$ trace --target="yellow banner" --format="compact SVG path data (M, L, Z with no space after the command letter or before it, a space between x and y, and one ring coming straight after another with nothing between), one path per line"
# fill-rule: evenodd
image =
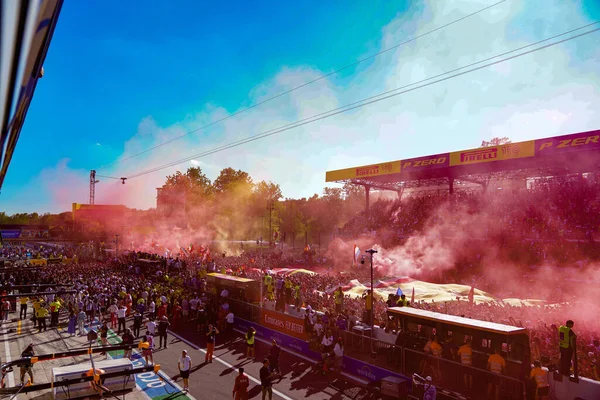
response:
M31 259L28 261L31 266L46 266L47 264L47 260L45 259Z
M512 143L499 146L493 146L454 152L450 153L450 166L454 166L475 164L514 159L533 157L535 153L535 141L526 141L524 142Z
M326 182L332 182L353 179L367 178L392 174L396 174L401 172L401 160L364 166L331 171L326 171Z

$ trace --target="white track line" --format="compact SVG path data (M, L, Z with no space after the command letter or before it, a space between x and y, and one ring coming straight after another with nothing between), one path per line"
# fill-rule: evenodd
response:
M7 331L8 333L8 324L4 323L3 323L5 330L3 335L3 339L4 341L6 358L5 362L7 362L7 363L12 361L9 344ZM6 387L14 387L15 385L14 374L12 371L7 375L8 377L8 386Z
M200 348L186 339L176 334L171 331L169 331L170 334L193 348L199 350L205 354L208 352L204 349ZM229 368L233 369L235 372L236 367L218 357L213 356L213 358ZM286 400L293 400L292 398L280 392L273 388L273 393L278 396ZM246 373L249 379L256 383L260 385L260 380L255 378L252 376Z
M281 349L286 352L313 364L317 364L317 361L306 356L300 353L282 347ZM351 375L345 372L341 372L341 375L352 381L357 382L365 386L369 384L370 382L361 378ZM259 337L255 337L255 339L265 344L270 345L271 343L267 340ZM247 332L234 328L234 330L242 334L244 334Z

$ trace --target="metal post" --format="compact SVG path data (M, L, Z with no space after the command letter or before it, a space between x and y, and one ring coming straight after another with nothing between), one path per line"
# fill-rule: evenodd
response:
M116 241L115 239L116 246L115 253L115 257L118 258L118 243L119 235L117 235L119 234L115 235Z
M272 227L272 217L273 203L271 200L268 202L269 216L269 247L272 242L273 242Z
M373 344L374 322L375 303L374 290L374 280L373 259L373 255L379 251L372 249L370 249L365 252L370 254L371 265L370 278L371 302L370 329L371 327L370 334L370 339L371 347L370 345L371 356L373 357L374 352L373 351Z

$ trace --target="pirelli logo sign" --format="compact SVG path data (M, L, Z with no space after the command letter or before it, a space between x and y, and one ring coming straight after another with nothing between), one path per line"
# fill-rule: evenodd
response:
M525 142L515 143L498 146L488 147L468 150L450 153L450 166L466 165L482 163L486 163L505 160L533 157L535 153L535 145L534 141L527 141Z
M326 182L332 182L360 178L365 178L400 173L401 171L401 160L395 161L352 168L351 168L326 172Z

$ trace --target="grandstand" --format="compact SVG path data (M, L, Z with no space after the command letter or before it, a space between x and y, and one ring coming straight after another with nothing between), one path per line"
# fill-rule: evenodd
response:
M595 130L567 135L452 152L331 171L326 172L326 182L347 183L364 186L366 194L366 210L369 210L369 196L371 190L386 190L398 192L399 198L406 191L446 188L448 194L453 194L457 188L475 186L485 189L493 182L511 180L527 184L545 178L563 179L588 173L597 174L600 170L600 130Z

